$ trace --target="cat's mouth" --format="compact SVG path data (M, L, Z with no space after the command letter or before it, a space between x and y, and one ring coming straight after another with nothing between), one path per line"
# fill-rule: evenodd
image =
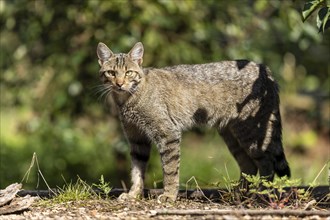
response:
M122 92L127 92L125 88L117 86L115 87L116 89L116 91L121 93Z
M125 93L129 93L132 94L136 91L137 87L136 83L129 86L130 87L124 86L117 86L119 85L115 86L115 87L114 91L121 94Z
M114 91L119 94L128 93L129 92L128 89L122 86L116 86Z

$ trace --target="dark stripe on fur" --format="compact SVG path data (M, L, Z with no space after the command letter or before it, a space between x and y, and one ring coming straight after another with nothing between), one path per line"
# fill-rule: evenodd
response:
M135 152L131 152L130 154L132 158L136 159L136 160L144 162L148 162L149 159L149 155L145 155L139 154Z
M168 164L172 162L173 161L179 160L180 159L180 155L179 154L175 154L169 157L163 159L165 160L163 160L165 164Z
M165 145L178 144L180 143L180 139L173 139L175 140L171 140L165 143L167 144Z
M162 156L166 154L170 154L173 150L174 149L164 149L166 150L161 150L160 153L161 157Z
M177 175L178 173L179 167L175 167L177 168L173 171L168 171L164 170L164 174L171 176L173 175Z

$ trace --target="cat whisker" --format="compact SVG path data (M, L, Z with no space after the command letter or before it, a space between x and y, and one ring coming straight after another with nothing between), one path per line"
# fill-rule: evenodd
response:
M109 95L111 94L111 89L106 95L104 101L105 105L106 103L109 99Z
M100 85L96 85L90 88L93 89L102 87L106 86L103 84L98 84Z
M88 89L90 93L91 94L93 95L91 96L96 96L96 97L104 91L105 87L103 84L101 85L99 85L93 86Z
M101 97L102 97L102 95L104 92L105 91L108 89L104 87L103 88L99 88L95 93L97 95Z
M129 88L128 92L132 95L138 90L138 88L136 84L134 84Z
M126 90L132 95L133 95L134 91L133 92L131 87L130 89Z
M108 95L110 94L112 90L112 86L105 86L107 87L102 87L104 88L100 89L98 93L101 93L98 99L98 100L107 99Z
M103 94L102 93L103 97L107 98L106 97L111 93L112 89L111 88L107 88L109 89L105 90Z
M98 86L94 86L92 89L93 93L93 95L97 95L103 92L104 90L104 89L108 88L104 85L96 85Z

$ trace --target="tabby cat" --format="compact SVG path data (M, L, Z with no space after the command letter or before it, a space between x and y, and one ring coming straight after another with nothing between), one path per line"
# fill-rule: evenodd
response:
M290 175L290 170L283 150L281 136L281 120L279 106L278 86L272 77L270 71L266 66L245 60L227 61L194 65L182 65L160 68L142 68L144 46L138 41L128 54L121 53L115 54L103 43L99 43L97 49L98 60L101 67L99 72L105 91L109 92L114 100L118 109L123 129L131 147L132 171L131 169L132 185L129 192L121 195L119 199L135 198L141 196L144 186L144 177L152 143L156 144L161 157L163 173L164 193L158 198L162 201L176 200L179 186L180 143L182 132L197 125L205 125L214 127L223 138L230 151L236 160L242 173L256 175L258 171L260 176L273 180L275 173L279 176Z

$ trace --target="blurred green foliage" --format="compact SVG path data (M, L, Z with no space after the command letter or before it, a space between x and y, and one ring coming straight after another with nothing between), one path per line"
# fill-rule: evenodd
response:
M315 139L308 140L308 148L317 147L317 138L320 131L329 132L329 108L324 103L328 103L329 83L329 30L320 35L313 22L302 22L301 16L303 3L297 1L257 0L252 1L184 0L180 1L170 0L113 0L109 1L95 0L82 1L32 0L0 0L0 71L1 112L0 189L12 182L20 181L29 167L33 152L37 153L41 170L50 186L63 185L65 181L80 178L89 182L97 182L101 175L115 186L121 186L121 180L128 184L129 172L128 147L122 136L116 117L110 114L109 106L104 104L95 93L97 84L99 86L96 46L99 41L106 43L115 52L126 52L138 41L142 41L145 47L144 66L158 67L184 63L203 63L228 59L248 59L267 64L273 71L281 86L282 105L284 113L284 142L288 143L289 161L293 168L293 174L299 179L303 173L306 181L311 180L326 162L324 156L315 163L312 170L307 174L304 169L310 164L301 164L301 159L296 160L296 153L290 153L290 149L304 144L298 133L286 121L286 112L294 121L297 112L302 112L312 122L317 121L318 130L313 126L307 126L308 134ZM194 133L189 133L184 137L182 158L181 179L183 183L193 175L208 184L219 181L221 175L226 175L226 171L234 178L238 178L238 168L221 141L213 132L202 137ZM159 184L161 177L159 158L153 148L153 155L147 181L150 186ZM39 178L36 171L25 184L25 188L46 188L41 181L37 184ZM307 96L299 95L302 90ZM191 164L192 159L200 162Z

